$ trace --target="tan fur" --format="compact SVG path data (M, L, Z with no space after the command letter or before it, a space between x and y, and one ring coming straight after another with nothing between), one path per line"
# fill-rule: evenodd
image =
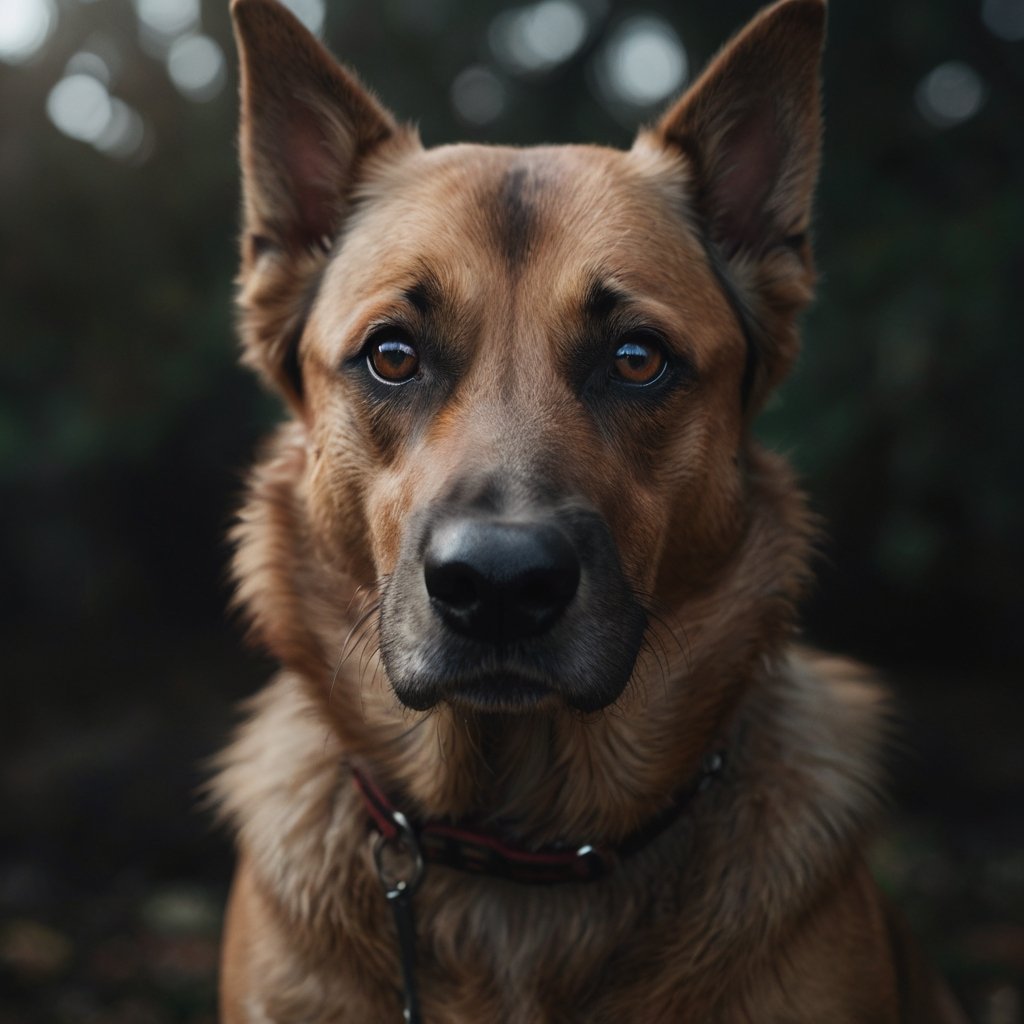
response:
M509 824L523 843L620 842L661 811L718 742L729 750L729 772L673 827L599 883L538 888L431 868L417 895L418 973L426 1022L880 1022L950 1020L931 1005L930 981L904 993L888 918L862 859L875 814L886 713L882 692L855 667L794 648L794 608L806 583L814 526L786 465L751 439L751 418L797 354L796 313L810 300L813 276L806 233L819 150L818 65L824 10L819 0L787 0L761 15L715 60L696 85L627 154L596 147L422 147L271 0L234 0L242 58L245 225L240 291L245 359L282 393L295 415L275 436L255 472L235 534L238 596L258 638L284 665L223 757L214 790L242 853L225 931L222 1018L230 1023L400 1020L400 974L392 922L373 869L366 818L350 779L355 758L420 818L479 816ZM428 713L405 710L393 694L376 646L378 588L396 569L407 522L470 468L483 465L516 482L541 467L597 510L610 529L626 579L653 611L646 642L622 697L603 712L485 716L443 702ZM596 422L565 381L565 331L595 275L621 289L697 366L697 382L623 427ZM437 414L406 432L358 402L343 372L381 318L410 315L402 295L428 272L451 311L445 327L465 370ZM531 222L519 232L500 199L510 179L525 191ZM747 353L737 314L747 318L758 355L746 402L741 401ZM766 165L765 183L743 170Z

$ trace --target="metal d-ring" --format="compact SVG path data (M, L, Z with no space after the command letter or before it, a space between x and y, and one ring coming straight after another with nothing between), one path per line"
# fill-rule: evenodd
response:
M422 852L415 833L405 815L398 811L391 811L391 817L397 829L397 835L389 837L379 832L373 847L373 856L378 875L388 899L394 899L400 895L411 896L421 882L425 867ZM389 850L393 853L405 852L410 860L408 875L393 877L385 860L385 855Z
M581 878L596 879L606 875L612 865L608 853L589 843L585 843L575 850L577 870Z

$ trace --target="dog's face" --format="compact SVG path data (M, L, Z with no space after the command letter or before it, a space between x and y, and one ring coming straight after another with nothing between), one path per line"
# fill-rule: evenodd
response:
M234 10L243 57L243 147L246 207L241 300L248 357L286 395L308 440L300 490L302 544L292 582L296 603L315 599L326 632L344 627L347 613L342 587L332 623L330 591L341 574L379 592L380 649L389 680L401 703L421 711L442 702L482 711L596 710L616 701L631 679L652 610L671 615L713 586L744 538L750 516L745 448L751 416L794 357L793 316L809 296L811 270L805 230L818 153L817 67L824 13L819 0L789 0L764 14L720 56L694 88L627 152L591 147L512 149L465 145L424 150L272 0L236 0Z
M742 525L739 476L734 460L740 439L744 339L673 191L672 167L649 155L568 149L525 151L457 147L433 152L413 151L390 164L386 192L353 216L346 239L327 269L306 332L303 371L322 499L339 509L361 504L364 535L347 541L371 549L374 575L384 579L379 627L387 673L401 701L421 709L447 698L485 706L526 707L553 698L589 710L615 701L628 680L644 633L644 601L653 594L664 542L672 524L681 524L680 550L699 552L704 566L676 566L682 576L697 577L725 554ZM332 517L320 524L325 548L342 537Z

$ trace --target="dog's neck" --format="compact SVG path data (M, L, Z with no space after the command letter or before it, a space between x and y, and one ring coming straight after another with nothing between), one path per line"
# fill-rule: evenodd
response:
M384 877L388 871L381 859L389 851L405 861L406 876L395 892L417 883L427 865L438 864L474 875L483 875L531 884L576 883L604 878L628 858L646 850L692 809L693 802L721 778L726 766L726 751L720 748L704 759L699 772L674 794L669 805L620 843L593 842L577 837L537 848L510 837L507 823L483 823L477 818L461 821L448 818L424 820L394 801L358 764L347 765L370 827L378 835L374 848L378 873ZM398 879L388 875L393 886Z

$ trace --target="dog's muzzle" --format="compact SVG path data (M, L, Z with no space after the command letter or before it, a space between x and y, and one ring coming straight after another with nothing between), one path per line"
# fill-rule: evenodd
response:
M482 711L518 712L565 704L583 711L599 710L618 698L630 678L646 626L645 613L625 580L612 537L601 516L579 503L556 508L511 512L496 507L438 506L415 517L405 535L399 560L382 594L380 631L382 659L397 697L408 706L423 711L442 701Z

